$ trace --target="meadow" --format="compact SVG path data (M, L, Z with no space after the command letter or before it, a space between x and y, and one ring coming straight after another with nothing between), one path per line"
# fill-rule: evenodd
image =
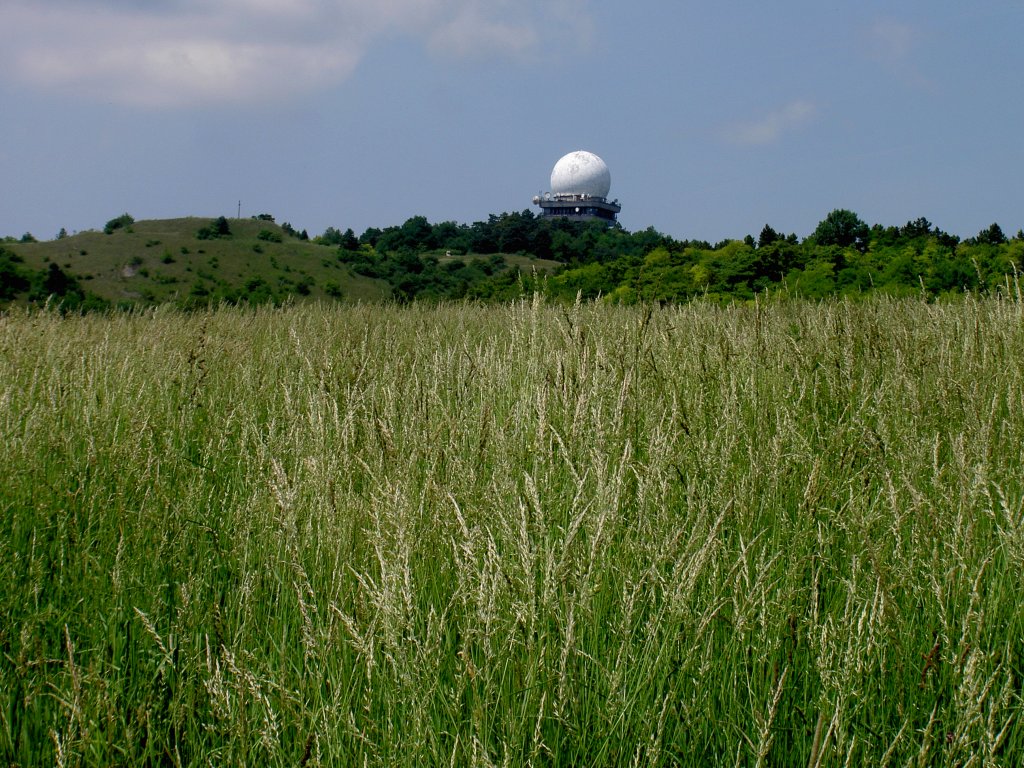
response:
M504 305L305 305L181 312L168 308L79 316L14 308L0 321L0 765L497 766L1017 766L1024 763L1024 601L1024 302L969 296L940 304L907 299L630 307L526 300Z

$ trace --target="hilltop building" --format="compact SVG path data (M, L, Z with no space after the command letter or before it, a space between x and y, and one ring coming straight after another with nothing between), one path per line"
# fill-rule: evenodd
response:
M618 200L608 200L611 183L611 177L607 166L601 158L591 152L580 150L565 155L555 164L550 177L551 191L533 198L533 203L541 208L541 216L581 220L598 219L613 223L621 209Z

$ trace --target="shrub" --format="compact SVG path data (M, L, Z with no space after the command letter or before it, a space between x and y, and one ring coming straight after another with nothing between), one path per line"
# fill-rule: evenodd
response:
M0 300L11 299L17 294L28 290L30 286L29 276L24 270L17 266L16 262L21 260L12 255L0 250Z
M227 220L224 216L220 216L205 226L199 229L196 234L197 239L203 240L207 240L230 236L231 234L229 225Z
M127 213L122 214L122 215L108 221L104 228L104 233L109 235L118 229L129 228L135 221L133 217Z

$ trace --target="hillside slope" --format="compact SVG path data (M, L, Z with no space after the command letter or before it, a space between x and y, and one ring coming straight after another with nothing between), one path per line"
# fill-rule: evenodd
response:
M227 219L230 235L203 240L199 233L211 225L211 219L191 217L175 219L136 221L109 234L90 230L50 241L33 243L8 243L3 246L22 260L25 269L44 270L52 263L78 282L82 289L114 303L197 303L222 298L230 300L281 300L288 296L315 298L329 297L373 301L390 297L391 290L385 281L359 275L339 260L337 249L293 236L271 220Z

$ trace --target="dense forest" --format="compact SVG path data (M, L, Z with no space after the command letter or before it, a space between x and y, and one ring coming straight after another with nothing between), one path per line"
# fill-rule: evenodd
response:
M811 234L802 239L765 225L759 234L712 244L701 240L678 240L650 228L634 232L598 221L578 222L537 216L530 211L503 213L469 225L447 221L433 224L421 215L385 229L371 228L359 235L331 227L315 238L287 224L260 230L251 249L263 254L262 246L288 239L313 247L352 274L387 285L385 293L398 301L467 299L504 301L537 291L554 298L601 298L612 303L683 302L696 298L722 302L747 301L760 294L809 298L864 295L879 292L894 295L921 295L931 299L966 292L989 292L1013 284L1024 263L1024 231L1009 238L997 222L967 240L948 234L923 217L902 226L868 225L853 211L838 209L828 214ZM0 243L0 304L16 300L35 304L58 299L65 310L105 309L111 302L84 289L76 274L52 262L40 269L28 267L19 250L36 240L30 234ZM277 302L309 295L314 278L283 283L277 289L262 277L247 280L237 289L209 274L209 285L199 280L176 301L183 306L211 303ZM196 241L233 237L228 221L221 217L194 232ZM107 223L105 234L129 231L134 220L126 214ZM331 283L323 295L345 298ZM264 214L253 218L270 227L274 217Z

